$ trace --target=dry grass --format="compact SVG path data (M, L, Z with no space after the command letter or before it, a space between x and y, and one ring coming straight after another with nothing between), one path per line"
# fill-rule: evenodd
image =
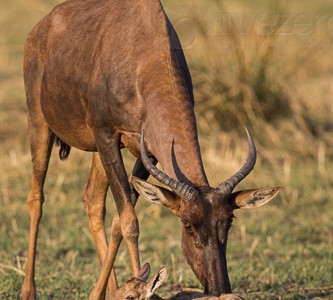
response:
M204 3L197 1L185 1L184 5L177 6L170 9L181 36L189 36L193 38L185 43L186 53L189 58L196 88L197 110L201 132L209 136L212 131L232 133L243 134L243 124L247 124L257 134L256 138L260 145L279 148L274 152L284 153L283 149L303 155L317 156L320 147L325 143L328 155L332 156L332 124L333 106L330 97L333 87L331 83L332 65L330 58L333 46L333 40L327 15L320 10L326 3L298 7L295 2L269 1L265 4L258 3L250 5L244 2L216 1L212 0ZM314 147L307 147L309 143Z
M239 168L246 156L246 144L243 123L250 127L258 146L259 158L255 171L241 186L284 185L284 192L277 201L254 212L237 212L237 219L230 235L229 252L229 266L231 279L236 291L248 299L328 299L332 296L333 207L332 202L333 120L332 87L333 67L332 57L333 39L329 1L266 1L215 1L183 0L181 4L175 1L164 2L185 47L195 86L197 116L205 166L213 186ZM21 63L23 41L29 30L57 1L1 1L0 15L0 225L0 299L17 299L24 271L28 229L28 216L25 202L31 168L26 126L26 115ZM91 154L75 151L65 163L58 161L56 150L52 157L46 188L47 197L41 227L38 247L37 272L38 295L40 299L85 299L97 277L99 267L81 200L88 176ZM155 272L163 263L169 266L169 287L165 287L164 293L182 286L199 287L198 283L181 254L179 223L165 210L140 202L137 210L141 228L140 249L142 261L150 261ZM126 249L122 247L117 262L117 270L121 281L129 276ZM114 205L108 198L107 225L109 228ZM133 162L129 155L125 152L125 162L129 171Z

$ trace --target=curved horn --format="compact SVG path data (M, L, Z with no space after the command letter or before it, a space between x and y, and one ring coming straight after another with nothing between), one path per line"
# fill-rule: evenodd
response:
M181 182L170 177L166 174L157 168L150 160L147 154L146 149L144 142L144 130L142 130L140 147L141 155L141 159L147 171L156 179L160 182L172 189L178 196L185 200L190 200L197 195L198 191L193 187L187 184Z
M247 134L249 149L248 157L245 163L241 169L228 179L220 184L217 188L218 189L228 194L230 194L236 186L239 183L251 172L255 165L256 161L256 148L253 139L246 126L245 125L245 129Z

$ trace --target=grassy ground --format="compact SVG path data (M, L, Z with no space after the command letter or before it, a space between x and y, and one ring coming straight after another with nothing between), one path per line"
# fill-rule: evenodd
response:
M200 1L166 2L167 9L183 41L194 78L201 143L207 172L213 186L239 168L246 154L246 147L242 130L233 126L244 123L249 124L258 143L259 161L254 171L240 187L256 187L274 185L284 185L284 192L274 202L253 212L236 212L237 218L229 236L228 256L229 272L234 290L249 299L333 299L333 174L333 116L332 93L333 64L331 60L333 47L332 24L333 16L330 12L330 2L322 0L315 3L308 1L289 1L287 7L276 1L225 1L221 7L218 1L207 2L204 6ZM31 165L27 136L24 91L22 80L22 44L31 27L58 1L0 1L0 142L0 299L18 299L24 273L29 223L26 202ZM54 150L46 185L46 199L39 237L36 276L39 299L86 299L98 275L99 266L81 199L87 182L90 163L90 154L74 150L66 162L60 162ZM164 210L140 201L137 210L141 227L140 246L141 260L150 262L154 271L164 264L169 266L169 279L161 294L170 295L170 290L185 287L200 287L182 255L180 241L180 225L177 219ZM126 250L123 246L117 259L117 272L120 282L129 277L129 268ZM107 219L108 229L115 208L109 195ZM133 162L125 150L125 161L129 171ZM281 15L285 16L282 24Z

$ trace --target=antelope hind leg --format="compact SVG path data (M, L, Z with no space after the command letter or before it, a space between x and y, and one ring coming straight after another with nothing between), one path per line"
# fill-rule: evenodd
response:
M37 241L39 224L42 216L42 207L44 200L43 188L53 144L54 140L54 135L49 128L40 111L31 109L28 112L31 154L32 156L33 170L30 182L30 191L27 199L30 221L30 230L25 279L22 286L21 295L21 299L27 299L31 300L36 298L35 273L35 264Z

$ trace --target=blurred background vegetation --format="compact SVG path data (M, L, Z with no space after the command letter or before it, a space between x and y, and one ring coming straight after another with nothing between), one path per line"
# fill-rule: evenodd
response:
M282 185L284 190L280 197L272 203L253 212L236 212L237 217L231 230L228 254L229 272L234 290L248 299L329 299L333 296L333 205L332 201L333 167L333 60L333 17L332 4L330 0L298 1L186 0L180 2L171 0L162 2L181 39L194 81L198 126L205 165L212 187L239 168L247 155L244 123L250 128L257 144L259 156L256 168L240 187L255 187ZM26 202L31 165L27 133L25 100L22 76L22 56L24 40L32 27L60 1L51 0L9 1L0 0L0 281L0 299L17 299L24 272L29 223ZM36 279L39 299L86 299L98 275L99 266L81 199L89 174L90 154L74 150L67 162L60 162L54 150L46 185L46 200L39 236ZM170 268L168 283L160 292L170 295L170 290L185 287L200 287L181 254L180 225L177 219L166 211L139 201L137 212L141 226L140 249L142 261L150 261L154 272L164 263ZM122 247L117 262L117 273L121 282L130 276L126 249ZM107 221L108 229L115 208L109 195ZM131 156L124 150L125 162L130 172L133 162Z

